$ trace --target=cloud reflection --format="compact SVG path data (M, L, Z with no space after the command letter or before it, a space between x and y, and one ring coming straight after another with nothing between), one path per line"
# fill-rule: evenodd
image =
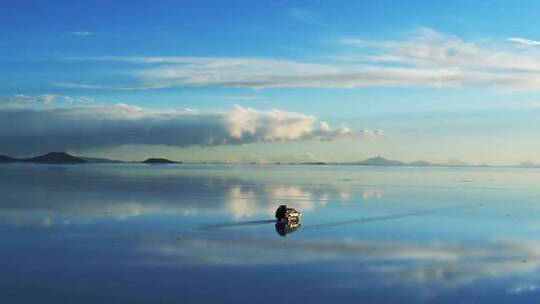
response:
M333 284L342 288L353 288L366 283L366 277L376 277L369 284L415 288L428 296L446 291L469 287L481 282L497 280L509 280L501 290L509 295L538 292L534 284L540 279L540 240L528 238L495 238L492 221L504 224L495 208L482 208L466 214L464 209L479 205L476 201L503 195L503 199L516 198L516 192L468 192L465 198L459 196L457 188L446 189L425 193L425 188L411 187L391 188L383 194L391 198L387 203L404 202L379 209L379 204L366 204L357 210L355 205L367 200L382 198L385 185L411 185L391 178L382 187L367 179L367 175L377 175L376 169L364 175L361 170L348 174L345 170L326 173L328 169L288 169L280 166L255 169L251 167L171 166L59 166L18 165L1 167L0 175L3 192L0 198L0 223L5 226L13 224L44 226L65 225L105 220L125 221L128 228L130 218L159 215L172 215L175 224L169 226L152 217L152 226L133 224L133 241L126 247L136 255L136 263L146 265L161 265L183 267L266 267L300 264L315 268L318 273L328 272ZM329 221L362 217L361 220L347 220L345 224L401 218L421 215L436 223L430 226L429 221L396 221L378 226L374 224L344 228L326 229L314 221L308 222L288 238L277 238L272 223L262 227L240 227L210 231L197 228L202 225L242 218L242 222L264 220L272 216L276 205L284 201L314 217L330 214ZM471 234L474 239L445 234L440 232L463 232L456 226L471 225L470 218L473 224L485 234ZM347 175L362 181L362 185L344 184L340 179ZM116 228L105 227L99 224L85 231L98 227L99 233L114 234ZM440 202L433 198L445 198L452 201L427 208L427 203ZM444 170L441 179L451 184L455 178ZM475 202L458 210L457 201ZM511 230L508 235L523 235L523 230ZM81 237L75 229L71 232L77 240ZM531 203L526 211L534 211L535 206ZM198 215L182 222L184 216ZM410 208L422 206L421 212ZM340 213L325 213L336 209ZM440 224L439 219L448 220Z
M202 265L219 267L223 266L250 267L307 264L314 263L347 264L346 272L367 272L384 278L381 282L390 285L397 284L421 289L427 297L443 291L469 286L482 280L505 279L516 277L527 277L540 278L537 273L540 269L540 240L529 239L525 240L519 239L498 240L479 244L472 244L453 242L401 242L378 240L329 239L288 241L281 239L192 239L177 243L155 241L143 244L140 250L154 259L148 262L168 265L185 266ZM536 291L537 287L533 284L510 285L506 293L513 294ZM346 285L354 288L354 280L348 280ZM338 266L334 271L341 271Z
M532 284L519 284L507 289L507 293L512 294L516 294L518 295L527 292L533 292L537 290L538 290L538 285L534 284L530 283Z
M194 174L193 170L183 169L175 171L156 168L149 169L126 166L112 167L82 167L76 168L36 166L3 167L0 173L0 183L5 186L0 201L0 222L22 225L36 225L40 226L79 223L103 218L121 220L148 215L168 215L190 216L207 212L230 215L236 219L258 216L273 216L277 204L286 202L305 212L325 205L330 201L337 202L349 199L348 189L330 184L321 184L314 187L308 184L285 184L278 180L264 180L250 178L249 182L235 174L221 175L212 170L206 175Z
M236 185L231 187L226 205L226 209L237 219L257 215L264 215L273 217L277 205L283 202L288 202L293 205L298 209L304 211L309 211L314 209L317 204L313 200L317 195L309 191L296 186L290 185L285 186L281 185L264 185L260 188L244 188Z

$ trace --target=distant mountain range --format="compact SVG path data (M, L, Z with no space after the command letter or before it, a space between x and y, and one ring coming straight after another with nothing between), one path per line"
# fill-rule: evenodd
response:
M475 165L469 163L458 161L453 161L445 163L432 163L427 161L421 160L415 161L408 163L396 160L392 160L379 156L356 162L336 163L317 162L303 163L304 164L332 165L346 165L369 166L399 166L422 167L470 167Z
M406 163L399 161L395 160L391 160L383 158L384 157L376 156L378 157L369 158L365 160L358 162L351 163L351 164L356 165L379 166L403 166L407 165Z
M141 162L130 162L100 158L74 156L64 152L51 152L46 154L28 158L17 158L0 155L0 163L37 163L60 164L109 163L133 163L156 164L181 164L184 162L178 162L163 158L149 158ZM335 162L320 162L288 163L288 165L339 165L362 166L382 166L435 167L489 167L489 165L476 165L456 160L444 163L433 163L422 160L414 161L408 163L396 160L387 159L381 156L377 156L356 162L345 162L341 163ZM531 162L524 162L517 165L509 167L536 168L540 168L540 164L536 164ZM277 166L281 163L275 163Z
M6 156L0 155L0 163L35 163L58 164L69 164L100 163L130 163L125 161L113 160L104 158L82 157L78 156L74 156L64 152L51 152L46 154L33 157L23 158L17 158ZM151 158L139 163L154 164L177 164L182 162L177 162L162 158Z
M34 163L42 163L63 164L67 164L86 163L87 161L81 158L70 155L64 152L51 152L46 154L34 157L28 158L19 158L19 159L7 156L0 156L0 163L13 163L17 162Z
M540 166L540 164L538 164L528 161L524 162L523 162L518 165L519 167L532 168L539 168Z
M465 162L457 160L450 161L445 163L432 163L427 161L421 160L415 161L408 163L396 160L391 160L378 156L377 157L369 158L363 161L357 162L352 164L358 165L379 166L401 166L424 167L466 167L475 166L475 165Z

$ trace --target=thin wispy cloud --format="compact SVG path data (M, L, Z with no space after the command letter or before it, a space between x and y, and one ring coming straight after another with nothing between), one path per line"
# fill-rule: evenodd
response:
M514 42L520 44L528 46L533 46L540 45L540 41L537 41L523 38L517 37L510 37L512 38L508 38L508 41Z
M107 84L95 84L63 82L55 85L65 88L104 90L144 90L191 86L245 87L254 89L273 88L352 88L394 86L451 87L476 86L490 87L508 90L538 90L540 86L540 53L534 49L510 48L506 45L490 42L466 41L458 37L446 35L430 29L422 29L410 37L399 40L367 40L352 37L339 39L339 44L345 49L338 54L327 54L328 60L315 62L283 59L209 57L114 57L72 58L68 60L89 61L112 61L137 66L133 75L138 81L131 83Z
M265 100L264 98L256 96L228 96L223 98L231 100L248 101L261 101Z
M467 83L482 83L492 81L488 74L480 72L466 73L457 67L386 67L362 64L327 64L309 63L286 60L258 59L223 58L159 58L160 65L140 70L134 75L140 79L140 83L107 84L58 83L55 85L64 88L110 90L142 90L189 86L203 86L246 87L255 89L276 88L353 88L381 86L405 86L412 85L437 86L458 86ZM129 58L120 58L120 61L129 62ZM139 62L147 62L156 58L144 59Z
M95 35L95 33L90 31L69 31L71 32L67 32L67 34L77 36L91 36Z
M266 142L307 140L328 141L340 138L359 139L374 139L373 135L381 131L373 131L357 133L346 127L333 129L325 122L320 121L314 116L278 110L259 111L252 108L237 106L228 111L212 111L182 110L160 111L147 109L121 104L113 106L98 106L45 109L25 108L0 108L0 140L3 144L0 152L18 155L50 151L76 150L111 147L131 144L152 145L162 145L182 147L195 145L204 146L233 145Z
M35 96L26 95L22 94L17 94L10 96L0 98L0 106L23 106L39 104L48 104L54 101L57 96L52 94L46 94Z
M348 60L373 64L380 63L396 63L408 68L452 68L461 69L465 75L472 75L476 72L483 72L489 75L494 79L511 78L509 73L516 72L540 72L540 53L534 52L529 52L519 49L509 49L496 43L485 43L473 41L466 41L458 37L446 35L430 29L422 29L413 37L403 40L379 41L365 40L354 38L342 38L340 44L347 46L356 46L359 53L351 55L360 55L356 58L352 56L342 58L346 61Z
M0 110L4 108L16 108L20 107L24 108L36 106L54 106L82 104L86 105L95 104L99 104L94 98L87 96L72 96L52 94L30 95L20 94L16 94L10 96L0 97Z
M144 90L161 89L168 88L176 86L169 83L148 83L126 84L115 84L111 85L105 84L90 84L78 83L62 82L54 83L54 86L62 88L71 89L77 89L100 90L116 90L121 91L140 90Z
M294 20L309 24L316 24L320 23L320 19L318 15L312 11L306 9L300 8L291 8L286 11L286 15Z

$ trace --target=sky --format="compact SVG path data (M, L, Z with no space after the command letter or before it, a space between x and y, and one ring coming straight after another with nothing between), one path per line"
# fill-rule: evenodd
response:
M25 156L54 151L65 151L80 155L139 161L148 157L164 157L178 161L252 163L321 161L336 162L356 161L377 155L403 161L426 160L435 162L462 161L503 165L530 161L540 163L540 93L540 30L536 21L540 5L537 1L155 1L16 1L4 0L0 18L0 155Z

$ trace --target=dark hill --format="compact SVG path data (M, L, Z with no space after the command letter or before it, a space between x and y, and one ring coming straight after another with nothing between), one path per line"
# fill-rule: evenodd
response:
M0 163L6 163L15 162L18 160L16 159L11 157L5 156L0 155Z
M427 161L419 160L418 161L414 161L408 164L410 166L415 166L419 167L426 166L433 166L433 164Z
M152 164L176 164L180 162L177 162L162 158L149 158L144 161L141 163Z
M329 163L323 162L306 162L301 164L308 165L326 165Z
M22 159L19 161L38 163L44 163L63 164L86 163L86 160L71 155L64 152L51 152L46 154L30 158Z
M403 166L406 164L402 162L395 160L389 160L379 156L371 158L356 163L356 165L381 166Z

